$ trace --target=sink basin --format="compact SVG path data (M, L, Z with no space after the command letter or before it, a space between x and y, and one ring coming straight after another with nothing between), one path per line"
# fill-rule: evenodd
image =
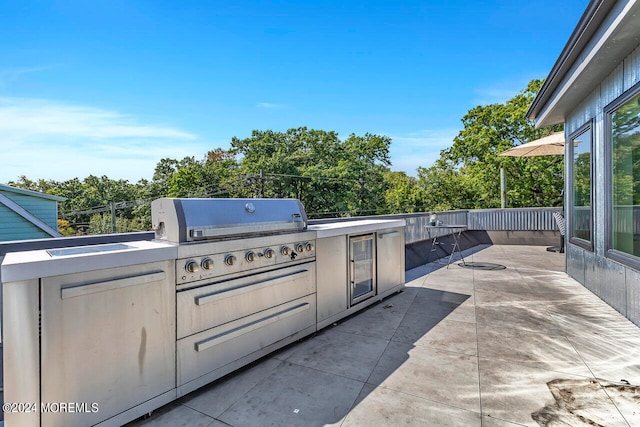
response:
M114 243L110 244L96 245L86 246L65 248L57 249L51 249L46 251L52 257L56 257L97 253L116 251L120 250L133 249L134 247L126 244L120 243Z

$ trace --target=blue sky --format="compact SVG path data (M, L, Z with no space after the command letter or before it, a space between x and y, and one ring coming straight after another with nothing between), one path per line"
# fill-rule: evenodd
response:
M83 179L90 174L132 181L151 177L160 158L204 157L207 151L217 147L228 148L231 137L247 138L253 129L282 131L298 126L337 131L341 137L369 132L391 136L392 169L415 175L417 166L430 166L462 128L461 119L473 106L506 101L524 88L530 79L546 77L587 5L587 0L540 0L532 3L513 0L461 1L349 1L238 1L8 0L0 8L0 183L25 175L31 179Z

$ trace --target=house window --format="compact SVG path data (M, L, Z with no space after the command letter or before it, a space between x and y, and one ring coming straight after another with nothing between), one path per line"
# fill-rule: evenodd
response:
M592 238L593 234L592 194L592 125L590 121L572 134L569 138L569 156L571 163L571 214L571 220L570 241L575 244L589 250L593 250Z
M636 85L608 107L606 111L607 115L608 157L607 163L610 169L608 186L611 191L606 195L607 201L608 224L607 247L609 256L628 263L635 267L640 266L640 260L634 257L640 257L640 86Z

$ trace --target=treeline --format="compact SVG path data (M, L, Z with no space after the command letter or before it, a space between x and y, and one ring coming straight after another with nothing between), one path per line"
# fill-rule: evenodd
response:
M34 181L24 176L8 184L65 197L66 201L59 204L60 230L65 235L84 233L94 234L150 230L150 201L162 197L292 197L301 199L310 218L367 215L500 206L499 168L504 167L508 174L510 207L557 205L562 187L562 158L526 158L497 157L499 152L550 133L556 129L536 130L524 115L542 81L532 81L524 91L505 103L475 107L462 120L464 126L449 148L442 151L439 159L430 168L418 168L417 177L391 171L389 151L392 142L389 137L375 134L354 135L341 140L336 132L299 127L282 132L254 130L248 138L233 138L229 150L217 148L208 152L203 158L163 159L156 165L152 180L141 180L135 183L94 176L60 182L42 179Z

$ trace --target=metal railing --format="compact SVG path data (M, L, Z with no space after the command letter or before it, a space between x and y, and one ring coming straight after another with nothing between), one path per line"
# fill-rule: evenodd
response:
M405 233L405 240L407 244L430 239L434 237L438 237L452 233L452 229L444 229L440 230L427 228L432 214L436 214L438 220L445 224L467 226L468 222L468 211L464 210L458 210L456 211L449 211L426 213L419 216L412 216L405 218L406 222Z
M560 208L509 208L505 209L492 209L472 210L468 211L468 229L473 230L500 231L536 231L557 230L557 226L553 217L553 213L563 210Z
M451 234L452 230L448 229L436 230L427 228L431 215L436 214L438 220L446 224L461 225L466 226L468 230L495 231L553 231L558 229L553 216L554 212L562 211L562 208L536 207L530 208L517 208L495 209L461 210L385 215L314 220L310 220L309 224L315 224L340 221L350 221L366 219L406 219L405 234L406 244L427 240L433 237Z

